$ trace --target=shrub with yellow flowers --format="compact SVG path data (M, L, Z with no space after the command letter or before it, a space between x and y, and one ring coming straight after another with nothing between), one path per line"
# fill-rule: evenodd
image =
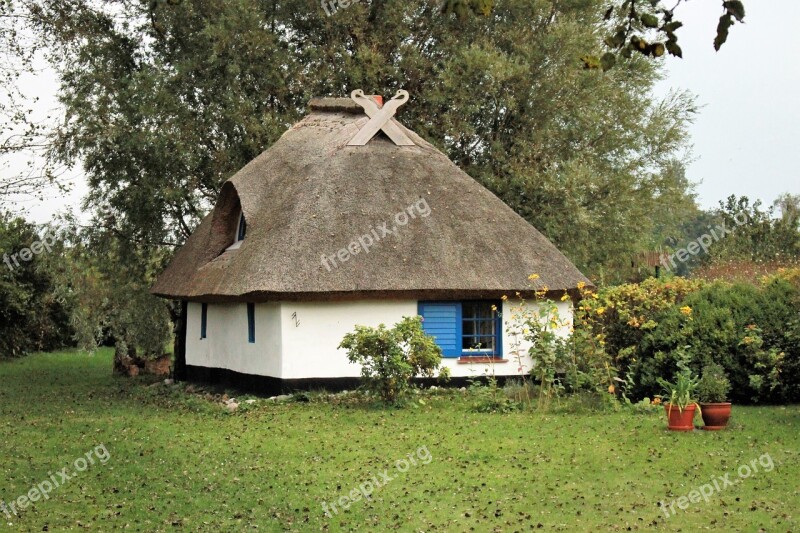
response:
M560 316L558 302L571 301L573 294L578 301L591 298L594 293L580 282L571 295L565 291L560 295L552 295L544 285L534 289L534 300L530 303L518 293L516 303L512 306L510 319L507 323L512 339L517 339L517 345L512 347L512 353L516 354L522 367L522 354L530 356L533 365L531 376L539 390L538 409L546 409L552 400L565 393L584 391L592 391L605 400L614 400L614 380L616 372L605 349L605 342L602 335L596 335L588 328L573 328L572 316ZM519 348L521 341L528 347L524 354ZM534 274L528 278L533 282L539 278ZM582 316L586 311L578 311Z
M786 269L751 283L714 282L676 277L654 279L595 290L583 284L568 292L549 291L535 274L530 277L534 301L529 304L518 294L510 317L506 318L512 337L524 341L525 349L515 351L521 369L523 355L529 355L533 361L531 377L540 391L539 405L545 407L561 394L588 390L607 400L619 398L623 404L632 404L654 396L659 390L658 379L672 379L679 354L696 373L709 363L721 364L732 380L731 398L738 403L765 401L799 402L800 395L800 269ZM559 305L569 301L574 302L572 316L559 317Z

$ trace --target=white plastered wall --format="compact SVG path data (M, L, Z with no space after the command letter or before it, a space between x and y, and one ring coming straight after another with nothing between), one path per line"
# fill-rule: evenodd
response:
M189 302L187 312L186 361L188 365L212 368L222 368L246 374L281 377L281 348L280 303L260 303L255 305L255 343L248 343L248 326L247 303L225 304L208 304L207 319L207 338L201 339L201 303Z
M527 302L523 303L518 299L503 301L502 315L503 329L503 348L504 358L510 361L504 365L510 367L505 373L496 372L497 375L521 375L529 373L534 366L528 353L531 343L523 339L521 333L521 320L529 316L539 316L541 321L547 320L547 313L540 312L539 304L535 302ZM573 324L573 317L572 300L556 302L557 314L554 318L559 326L556 330L556 334L562 337L568 337Z
M360 365L352 364L347 360L346 351L337 349L344 336L354 330L356 325L376 327L382 323L390 327L397 323L405 316L416 316L418 312L417 302L413 300L394 301L390 300L368 300L351 302L284 302L281 306L281 316L284 359L282 377L286 379L313 378L360 377Z
M288 379L360 377L360 366L349 362L345 351L338 348L343 337L360 325L375 327L382 323L390 327L406 316L415 316L418 311L418 301L369 300L352 302L288 302L256 304L256 344L247 343L247 304L208 304L207 338L200 340L201 304L189 302L187 321L187 365L227 369L243 373ZM533 366L527 351L530 344L512 335L514 315L519 315L520 301L508 300L502 304L503 339L502 344L504 363L460 363L456 358L443 358L443 365L449 367L452 377L467 377L487 375L510 376L527 374ZM568 335L572 322L571 301L557 303L560 320L564 325L558 331L560 335ZM536 303L526 303L526 309L535 309Z
M406 316L415 316L418 311L418 303L414 301L377 301L283 303L281 313L284 357L282 378L286 379L332 377L356 377L360 375L360 366L348 362L345 351L337 348L345 334L353 331L356 325L375 326L383 323L390 327ZM532 362L527 353L530 344L513 337L509 328L515 308L522 306L521 302L509 300L503 303L503 335L502 346L505 363L461 363L455 358L443 358L443 365L449 367L452 377L470 377L491 374L503 376L528 374L532 367ZM572 312L571 301L557 303L560 321L564 325L558 329L559 335L567 336L572 323ZM536 304L526 303L526 309L535 309Z

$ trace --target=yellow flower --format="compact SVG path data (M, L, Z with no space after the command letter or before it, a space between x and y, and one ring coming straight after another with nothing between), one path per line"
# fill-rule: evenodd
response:
M593 299L598 299L599 297L597 293L593 293L592 295Z
M655 405L660 405L662 401L661 398L657 397L653 399L652 403Z
M586 283L581 281L582 282L578 282L577 287L579 290L583 289L586 285Z
M599 307L596 311L596 312L598 315L602 315L605 311L607 309L604 307Z
M565 301L569 299L569 295L565 292L563 296L561 297L561 301Z
M537 274L534 273L530 275L529 274L528 279L532 281L540 278L541 277Z
M608 390L609 394L614 394L615 392L615 388L613 384L608 386Z
M685 315L687 316L691 316L692 312L692 308L688 306L684 306L680 308L680 312Z

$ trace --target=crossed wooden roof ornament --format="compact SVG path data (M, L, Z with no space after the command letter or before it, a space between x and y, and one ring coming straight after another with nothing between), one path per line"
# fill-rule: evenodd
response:
M364 95L363 90L358 89L351 92L351 99L362 107L370 119L350 141L347 146L365 146L379 131L383 131L397 146L410 146L415 144L399 126L397 122L392 119L398 108L408 100L410 94L404 90L398 90L395 96L380 108L377 102L371 98Z

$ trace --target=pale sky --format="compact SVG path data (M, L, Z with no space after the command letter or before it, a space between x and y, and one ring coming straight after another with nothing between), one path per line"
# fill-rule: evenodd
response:
M666 57L667 77L656 88L656 94L664 95L671 89L687 89L697 95L701 110L690 130L695 160L686 173L691 181L697 182L698 201L703 208L716 207L718 201L734 194L762 200L769 206L779 194L786 192L800 194L800 64L797 54L800 49L800 34L795 27L800 20L800 3L795 0L745 1L747 13L744 25L737 24L731 29L728 41L717 54L712 45L721 6L721 0L690 0L678 7L675 16L685 24L678 33L684 59ZM71 208L78 212L80 201L87 190L78 170L69 173L74 188L68 196L52 191L44 201L27 200L15 205L30 219L39 223L47 222L58 211ZM38 76L24 78L20 84L27 95L40 97L37 107L41 118L56 108L56 79L52 72L46 71ZM3 174L24 168L24 159L16 158L9 168L0 169Z
M712 46L721 9L721 0L691 0L678 7L675 16L685 24L678 32L684 59L667 58L667 78L658 85L658 91L665 94L670 88L687 89L696 95L702 107L690 131L696 160L689 168L687 175L693 181L703 181L697 188L700 207L716 207L718 202L731 194L748 196L752 200L760 197L768 206L783 192L800 193L800 61L797 54L800 49L800 34L796 27L800 20L800 3L796 0L745 0L746 23L732 26L728 40L717 53Z

